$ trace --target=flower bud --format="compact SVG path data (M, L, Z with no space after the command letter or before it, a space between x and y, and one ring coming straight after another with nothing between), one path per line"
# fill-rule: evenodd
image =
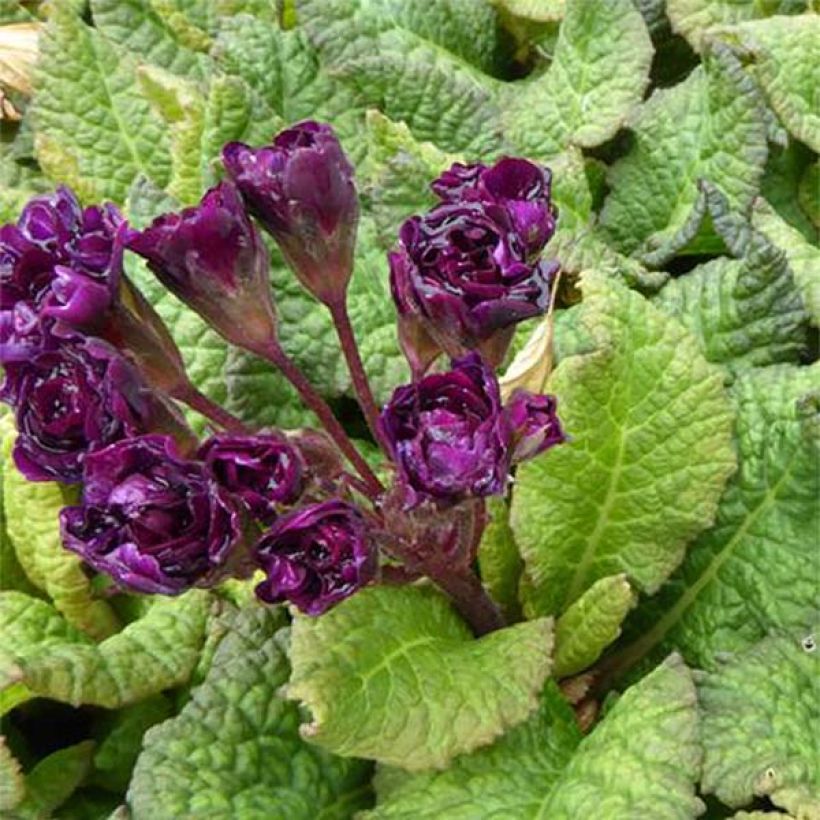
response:
M60 516L63 541L66 548L79 555L96 570L108 574L123 588L139 592L172 595L178 594L193 586L209 586L221 580L227 570L226 565L242 535L241 518L238 501L212 480L201 462L183 460L171 438L150 435L119 442L88 456L85 466L83 501L81 505L63 509Z
M335 499L297 509L278 519L255 547L256 559L267 577L256 588L256 596L268 603L277 603L287 600L308 615L319 615L370 581L374 576L377 564L376 552L362 513L350 503Z
M566 440L557 412L557 399L550 395L536 395L520 388L514 391L505 409L512 433L513 449L512 461L516 463L529 459Z
M353 267L353 255L358 217L358 202L353 177L353 169L331 127L307 120L278 134L271 145L256 149L237 142L227 144L223 150L223 162L229 176L235 181L250 210L277 241L286 260L307 290L326 305L344 298Z
M143 231L129 231L126 246L145 258L149 267L169 290L203 317L230 342L251 349L262 349L276 334L276 322L269 280L268 254L259 234L246 215L235 185L226 181L209 190L197 206L160 216Z

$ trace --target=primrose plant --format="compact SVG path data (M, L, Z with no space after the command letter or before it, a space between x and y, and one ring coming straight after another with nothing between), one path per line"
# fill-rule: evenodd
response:
M477 636L503 626L503 617L472 568L486 519L485 498L505 494L516 464L564 441L554 398L517 390L503 404L496 373L519 321L547 312L558 265L539 257L555 229L557 212L551 202L550 171L523 159L504 157L492 166L455 164L431 184L439 204L403 224L389 262L399 339L413 375L380 410L373 398L348 315L346 297L353 265L359 207L351 166L330 126L303 121L260 148L229 142L221 152L226 175L195 207L162 215L143 231L132 230L113 205L83 207L67 187L29 201L16 223L0 231L2 399L14 408L18 433L12 456L27 479L83 485L79 503L60 512L63 545L126 590L167 596L260 572L255 595L266 604L290 603L308 616L320 615L367 584L408 583L426 576L447 593ZM252 430L197 390L186 374L179 351L155 310L122 271L125 251L140 255L164 286L201 316L229 342L266 359L288 379L324 430ZM267 249L259 229L269 232L300 282L331 313L363 414L385 461L376 467L364 459L333 412L280 345ZM212 434L201 442L188 425L176 402L183 402L209 419Z

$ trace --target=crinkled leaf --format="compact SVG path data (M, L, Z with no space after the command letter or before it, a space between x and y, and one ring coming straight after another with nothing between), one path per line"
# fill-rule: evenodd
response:
M703 359L691 334L636 293L598 275L587 274L582 281L584 300L580 319L598 345L594 353L563 359L551 376L547 390L559 397L562 421L572 440L519 467L512 506L512 526L526 565L525 607L533 613L560 614L599 578L624 572L641 591L654 592L682 560L685 543L712 521L723 486L735 463L730 443L731 409L722 386L723 374Z
M11 813L23 799L25 794L25 782L20 765L9 750L4 737L0 735L0 811Z
M801 184L805 179L816 155L807 147L793 139L789 139L785 147L770 146L770 154L760 186L760 194L772 207L780 217L797 230L810 242L817 242L820 221L811 219L811 207L807 206L805 194L801 197ZM811 198L816 204L820 199L817 193L818 187L814 186L809 192Z
M609 181L611 191L602 210L600 222L618 249L657 266L696 237L705 209L705 200L698 190L698 180L705 179L717 186L727 198L732 210L745 211L756 193L767 152L764 107L755 83L725 46L716 45L704 54L704 61L680 85L656 90L637 112L630 125L636 138L632 150L612 166ZM700 249L714 250L720 247L712 241Z
M142 173L162 187L168 181L170 166L167 141L160 122L136 87L135 66L129 57L118 53L99 33L84 24L77 14L61 4L54 7L41 43L32 116L35 125L37 156L45 172L51 177L73 186L80 196L91 200L109 198L117 202L123 202L133 180Z
M627 634L635 640L612 661L615 669L624 669L647 654L655 658L676 646L691 664L709 669L724 652L740 652L773 629L800 625L804 612L816 601L820 562L816 541L820 518L817 502L820 483L817 467L820 450L811 395L817 389L820 365L809 368L778 366L742 373L732 391L737 411L736 439L740 466L721 499L715 524L691 545L685 562L658 596L643 603L627 624Z
M558 678L570 676L592 665L606 648L620 635L622 622L635 603L636 596L624 574L602 578L594 583L581 597L576 600L556 622L555 637L554 675Z
M549 671L552 640L552 621L540 619L493 632L476 641L442 595L429 587L367 587L320 618L297 617L294 623L291 650L293 671L287 697L300 700L311 710L312 720L302 728L303 737L339 754L365 757L412 770L445 767L454 756L488 744L510 727L522 722L537 706L537 696Z
M72 501L73 494L71 490L53 482L28 482L14 466L11 457L11 450L16 436L13 432L5 435L2 442L3 494L3 507L6 512L6 534L14 549L19 564L32 584L45 592L70 623L97 639L108 637L118 628L118 619L106 601L96 599L80 558L64 549L60 533L58 515L61 508Z
M812 818L820 815L820 769L817 765L817 744L820 733L820 708L816 697L817 683L820 678L820 654L817 630L804 629L791 633L774 634L718 667L700 682L698 690L703 717L702 730L704 754L702 787L706 793L714 793L727 805L738 808L747 805L756 797L765 796L798 817Z
M227 632L217 649L207 677L191 694L191 699L177 716L149 730L127 794L133 820L185 817L264 817L273 820L313 820L317 817L342 820L368 804L370 766L360 761L342 760L303 742L298 736L299 710L276 693L287 678L286 633L280 630L284 622L281 611L254 605L226 621Z
M558 153L570 144L586 147L599 145L614 135L624 123L632 108L639 103L648 81L653 50L647 29L639 12L630 0L568 0L552 63L544 74L511 86L503 91L505 135L518 151L537 158L546 158Z
M483 533L478 553L478 558L482 581L493 599L500 606L509 621L519 620L521 615L517 592L523 565L509 522L509 505L505 499L492 498L487 501L487 524Z

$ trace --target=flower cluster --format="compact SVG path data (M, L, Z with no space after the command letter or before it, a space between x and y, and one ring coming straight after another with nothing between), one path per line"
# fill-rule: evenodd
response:
M374 403L346 311L359 212L352 167L330 126L307 121L283 132L261 149L230 142L221 152L226 178L208 191L197 206L161 215L141 231L129 226L112 204L83 208L68 188L30 201L15 224L0 228L0 358L6 370L0 397L14 408L18 432L14 450L16 464L29 479L83 483L81 502L61 511L63 545L127 590L168 595L261 571L255 593L264 603L290 602L307 614L318 615L381 575L380 556L402 563L408 578L426 574L445 589L478 632L498 624L494 604L461 598L456 590L482 590L470 566L482 528L482 498L505 493L515 465L565 440L553 398L518 390L503 404L496 374L517 323L547 311L555 265L539 257L556 227L548 170L521 158L503 158L491 166L454 164L431 185L440 202L427 213L406 220L389 261L390 281L399 319L398 336L414 375L380 410ZM125 250L141 255L160 282L231 342L265 358L284 373L326 431L252 430L192 387L170 333L122 269ZM268 254L256 222L272 236L303 286L330 309L365 417L387 460L388 487L361 455L328 406L279 345ZM213 429L203 442L188 427L176 400L207 416ZM451 357L450 370L434 364L441 354Z

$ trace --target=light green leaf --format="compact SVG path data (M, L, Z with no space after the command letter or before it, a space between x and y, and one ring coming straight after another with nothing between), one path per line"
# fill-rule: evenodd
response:
M705 179L716 185L727 198L732 209L745 212L756 192L767 153L764 107L755 83L725 46L716 45L705 53L703 62L680 85L656 90L639 110L630 124L635 136L634 148L612 166L609 180L611 191L601 213L601 224L617 248L655 266L662 263L696 236L705 210L705 200L698 190L698 180ZM699 250L714 251L721 246L707 237Z
M698 689L703 718L702 731L704 754L702 787L706 793L715 793L722 802L733 807L747 806L756 797L764 796L798 817L811 818L820 816L820 769L817 765L817 739L820 732L820 710L815 696L820 675L820 651L816 645L820 632L805 629L792 633L773 634L719 667L700 682Z
M559 614L598 579L623 572L642 591L654 593L682 559L686 542L712 521L723 486L736 465L730 444L731 412L720 370L704 361L691 334L636 293L599 275L589 274L582 279L584 300L579 318L598 345L594 353L562 359L551 377L546 391L557 394L562 421L573 440L518 468L511 520L530 582L525 601L526 610L541 614Z
M806 368L779 366L742 373L732 391L737 411L736 433L739 467L722 497L715 524L691 545L685 562L658 596L642 604L627 625L627 634L634 640L611 661L616 674L647 655L655 658L676 646L691 664L709 669L724 652L740 652L773 629L801 625L804 612L816 602L820 557L815 547L820 518L817 502L820 480L817 470L820 446L816 429L812 431L812 405L803 399L817 389L820 366Z
M714 226L731 250L739 259L718 258L697 267L684 276L671 280L656 296L655 303L682 322L698 339L704 355L708 360L735 368L798 361L807 344L807 315L784 252L776 248L765 235L751 228L746 219L728 211L726 199L710 186L706 186L706 198Z
M0 811L11 813L23 799L25 794L25 782L20 765L9 750L4 737L0 735Z
M744 23L729 30L726 35L732 39L739 38L744 48L749 50L755 58L756 74L772 107L790 132L816 152L820 151L820 110L817 97L818 79L816 68L816 51L820 36L820 16L810 13L797 16L776 16L768 19Z
M38 160L48 176L71 185L83 199L109 199L122 203L134 178L142 173L162 187L168 180L170 165L167 142L162 126L136 88L133 61L120 54L97 32L83 23L77 14L60 5L54 8L41 41L34 100L30 114L35 125L35 142Z
M286 696L302 701L311 711L312 721L301 728L305 738L343 756L356 755L412 770L445 767L453 757L488 744L508 728L522 722L537 706L537 696L549 671L552 642L551 621L542 619L499 630L476 641L440 593L428 587L367 587L320 618L297 617L294 623L291 649L292 675Z
M483 534L479 548L478 557L482 581L493 599L502 609L508 621L518 621L521 615L517 592L523 565L509 521L509 505L505 499L491 497L487 504L487 512L488 522Z
M173 820L180 817L269 818L273 820L344 820L368 804L370 766L360 761L341 760L303 742L298 737L299 710L279 697L277 691L287 679L286 637L281 610L267 609L256 604L226 620L227 632L219 645L205 681L194 690L179 715L150 730L145 736L144 749L137 763L127 797L134 820Z
M558 678L570 676L592 665L606 648L620 635L622 622L635 603L636 596L624 574L602 578L595 583L569 607L556 623L555 636L554 676Z
M517 83L501 92L503 96L505 135L518 151L534 157L544 159L560 152L570 145L592 147L605 142L623 125L632 108L639 103L648 81L653 50L647 29L640 14L630 0L568 0L552 63L543 75Z
M780 14L799 14L807 9L807 0L667 0L667 13L675 31L685 37L696 50L700 49L708 31L714 27L733 25L744 21L769 17Z
M6 534L14 548L17 560L31 583L50 597L58 611L62 613L71 624L99 640L113 634L119 626L115 613L105 601L96 599L80 558L64 549L60 533L58 514L62 507L72 502L72 491L53 482L29 482L13 466L11 454L16 435L12 432L3 437L2 445L3 493L3 509L7 511Z
M813 222L810 209L805 201L805 191L801 197L802 185L816 155L807 147L793 139L789 139L785 148L770 146L770 155L766 165L760 187L760 194L772 207L781 218L801 233L806 240L816 243L819 235L820 225ZM819 202L816 185L809 193L814 202Z
M752 224L759 230L776 246L785 252L795 280L802 296L803 302L815 327L820 327L820 250L817 246L807 242L804 236L781 218L765 200L757 199L753 205Z
M475 820L528 820L540 816L539 809L549 789L576 750L581 737L573 712L553 682L548 682L541 697L538 710L524 723L511 729L491 746L457 758L446 771L409 774L399 769L380 767L375 780L378 800L376 808L363 816L369 820Z
M26 797L16 808L15 817L24 820L52 817L55 810L65 802L82 782L90 769L94 746L93 741L84 741L52 753L40 761L35 766L26 776Z
M0 688L24 686L27 697L45 697L78 706L82 704L118 708L186 681L194 668L204 639L208 600L207 593L196 590L177 598L157 598L145 616L131 623L122 631L98 644L78 640L69 634L66 641L29 642L12 648L6 657L13 662L15 675L0 675ZM39 613L48 604L37 602L29 605ZM50 634L56 628L52 616L46 622ZM6 672L9 668L5 657L0 669Z

